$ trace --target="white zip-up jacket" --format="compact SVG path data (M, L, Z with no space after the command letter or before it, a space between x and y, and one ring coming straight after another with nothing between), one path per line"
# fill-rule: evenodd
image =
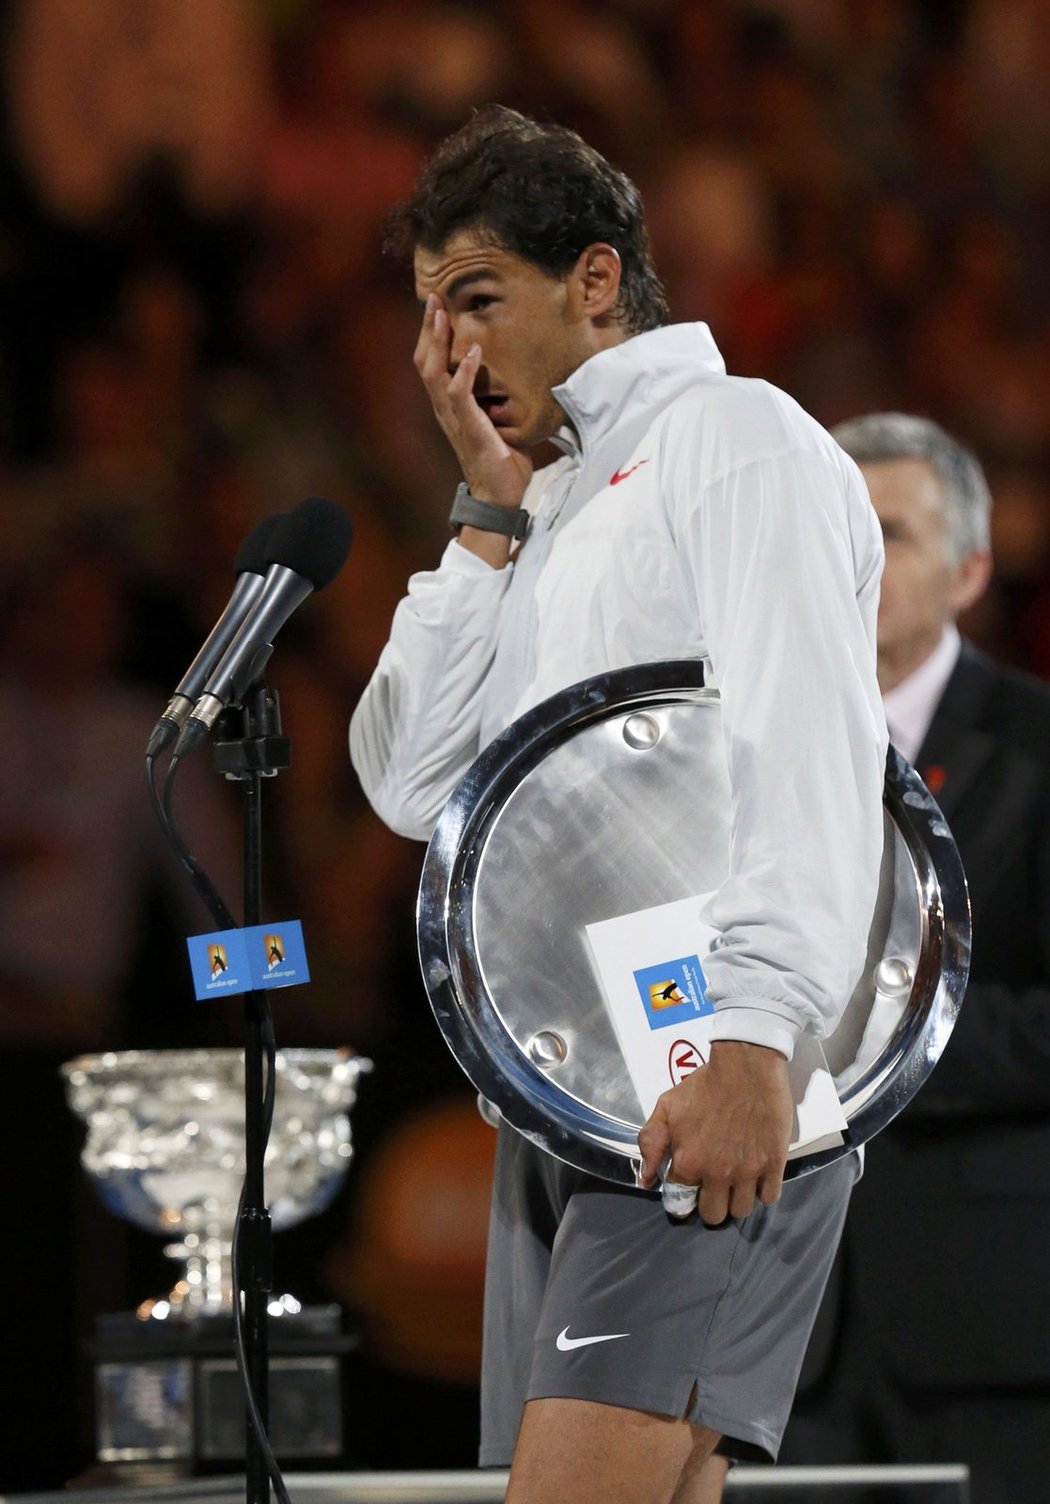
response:
M700 657L720 694L733 801L729 876L704 915L721 935L704 965L709 997L717 1011L712 1035L775 1047L790 1058L799 1031L831 1032L863 967L882 854L882 793L887 736L875 669L875 624L883 554L880 529L858 469L823 429L784 393L762 381L729 376L705 324L656 329L592 356L554 394L572 426L559 435L566 456L534 474L525 497L533 527L514 564L497 571L453 540L435 571L415 574L394 618L390 639L350 724L351 758L373 807L394 830L413 838L428 839L447 797L482 747L527 709L558 690L602 671L662 659Z

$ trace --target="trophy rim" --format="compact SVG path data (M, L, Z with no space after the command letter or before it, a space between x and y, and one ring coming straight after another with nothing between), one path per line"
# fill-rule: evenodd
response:
M717 691L705 688L702 660L685 659L644 664L596 675L557 693L524 714L488 745L467 771L445 805L426 850L417 901L417 942L424 983L440 1030L468 1080L514 1129L560 1160L616 1183L636 1186L637 1128L569 1095L521 1049L489 993L478 956L474 932L474 888L489 832L520 783L549 753L586 728L615 716L684 701L718 705ZM942 812L915 769L891 746L887 755L883 804L915 867L923 918L919 962L900 1024L876 1060L839 1095L847 1122L842 1144L796 1156L785 1165L786 1180L814 1171L857 1149L890 1123L908 1104L936 1065L959 1012L968 977L970 949L970 903L960 857Z
M143 1066L143 1074L171 1074L176 1070L187 1070L197 1063L203 1066L211 1062L234 1064L244 1059L243 1047L230 1046L208 1047L207 1046L166 1049L129 1049L84 1053L61 1064L58 1071L68 1081L76 1072L91 1074L99 1078L132 1066ZM370 1069L372 1063L349 1047L291 1047L279 1046L276 1051L277 1069L291 1065L299 1067L330 1066L344 1063L363 1073Z

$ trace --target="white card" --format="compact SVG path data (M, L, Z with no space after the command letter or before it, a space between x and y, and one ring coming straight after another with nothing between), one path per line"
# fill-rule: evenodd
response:
M718 933L702 917L711 892L638 911L585 926L605 1001L644 1114L648 1117L660 1095L708 1059L713 1009L706 999L703 963ZM842 1143L842 1131L848 1125L818 1040L805 1033L798 1039L788 1073L797 1111L789 1157Z

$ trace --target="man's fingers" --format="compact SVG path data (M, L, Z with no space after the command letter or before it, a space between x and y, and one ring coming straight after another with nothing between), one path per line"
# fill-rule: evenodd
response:
M725 1222L730 1212L730 1186L705 1181L700 1188L698 1207L700 1217L707 1225L716 1226Z
M764 1175L759 1183L758 1197L764 1205L772 1205L779 1199L783 1188L783 1170L777 1173L769 1173Z
M457 452L462 463L466 463L467 455L462 448L465 441L469 446L490 440L496 433L473 397L473 388L481 362L481 350L479 344L473 344L454 372L450 374L452 339L451 327L447 312L433 295L428 300L416 353L415 363L439 421Z
M754 1181L744 1181L733 1185L729 1198L728 1205L729 1214L734 1218L741 1219L747 1217L754 1208L756 1197L756 1186Z
M448 386L449 395L454 398L472 397L473 389L481 359L481 349L479 344L473 343L462 359Z
M464 434L470 434L476 443L484 437L486 441L496 436L496 431L474 397L474 385L481 363L481 347L474 343L464 356L445 388L444 399L448 416Z
M777 1201L781 1193L783 1181L782 1175L773 1173L757 1179L748 1176L734 1182L728 1187L708 1184L706 1188L710 1194L706 1196L702 1193L697 1206L703 1221L714 1224L725 1220L727 1215L739 1220L746 1218L755 1209L756 1200L768 1206Z
M440 395L448 381L448 368L451 350L451 329L447 314L436 297L432 294L427 300L421 329L415 352L414 363L432 399Z
M753 1182L745 1182L728 1187L711 1183L699 1186L674 1180L672 1168L661 1185L661 1199L666 1213L677 1219L684 1219L697 1210L703 1222L713 1226L721 1225L729 1217L740 1220L747 1217L755 1207L756 1189Z
M421 369L427 354L433 342L433 333L434 315L437 304L434 296L430 295L426 300L419 334L413 357L417 370Z
M661 1167L667 1157L670 1146L670 1134L662 1102L658 1102L656 1107L639 1134L638 1140L642 1161L637 1183L643 1188L651 1188L657 1181Z

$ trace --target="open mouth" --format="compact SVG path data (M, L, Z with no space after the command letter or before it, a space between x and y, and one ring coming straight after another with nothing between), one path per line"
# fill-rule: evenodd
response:
M492 422L496 425L506 424L508 419L509 398L504 394L488 393L481 395L476 395L476 401Z

